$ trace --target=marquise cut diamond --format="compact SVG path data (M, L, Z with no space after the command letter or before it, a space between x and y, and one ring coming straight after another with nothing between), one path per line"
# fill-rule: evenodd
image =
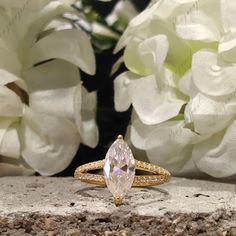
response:
M104 176L106 184L109 190L115 198L120 197L118 198L123 198L127 193L131 187L133 183L135 175L135 160L133 156L132 152L127 143L122 139L118 138L111 146L108 151L105 158L104 169Z

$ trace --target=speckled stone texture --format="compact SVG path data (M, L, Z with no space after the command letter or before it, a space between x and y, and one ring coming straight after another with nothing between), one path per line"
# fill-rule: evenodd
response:
M106 188L98 187L81 183L71 178L20 177L5 177L0 179L0 235L46 235L50 236L57 235L70 235L79 236L83 235L94 236L100 235L113 236L113 235L128 236L150 235L155 236L186 236L192 235L231 236L236 236L236 186L233 184L199 180L192 180L181 178L174 178L168 183L158 187L142 188L132 188L125 200L123 205L119 207L114 206L111 195Z

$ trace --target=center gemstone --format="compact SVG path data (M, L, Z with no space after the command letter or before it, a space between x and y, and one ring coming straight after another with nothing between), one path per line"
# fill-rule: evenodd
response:
M135 160L134 158L131 150L127 144L123 139L119 138L111 145L111 146L108 151L105 158L104 169L104 176L107 187L114 197L115 198L119 197L122 198L125 196L131 187L133 183L135 175Z

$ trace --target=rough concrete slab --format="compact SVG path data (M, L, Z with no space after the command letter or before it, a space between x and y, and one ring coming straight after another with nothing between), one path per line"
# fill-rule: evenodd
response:
M0 235L151 235L155 236L166 235L236 235L236 185L227 183L221 183L199 180L193 180L181 178L172 178L170 182L159 187L141 188L133 188L125 200L123 205L119 207L114 206L111 195L106 188L84 184L72 178L21 177L4 177L0 179Z

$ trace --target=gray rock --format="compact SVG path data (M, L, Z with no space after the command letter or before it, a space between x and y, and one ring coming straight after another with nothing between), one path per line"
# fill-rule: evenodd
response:
M0 235L96 235L151 235L155 236L166 235L178 235L182 236L195 235L226 235L236 235L236 186L233 184L199 180L193 180L181 178L172 178L169 183L157 187L141 188L133 188L124 201L124 204L118 207L113 204L113 200L111 195L106 188L81 183L77 180L70 178L28 177L2 177L0 181Z

